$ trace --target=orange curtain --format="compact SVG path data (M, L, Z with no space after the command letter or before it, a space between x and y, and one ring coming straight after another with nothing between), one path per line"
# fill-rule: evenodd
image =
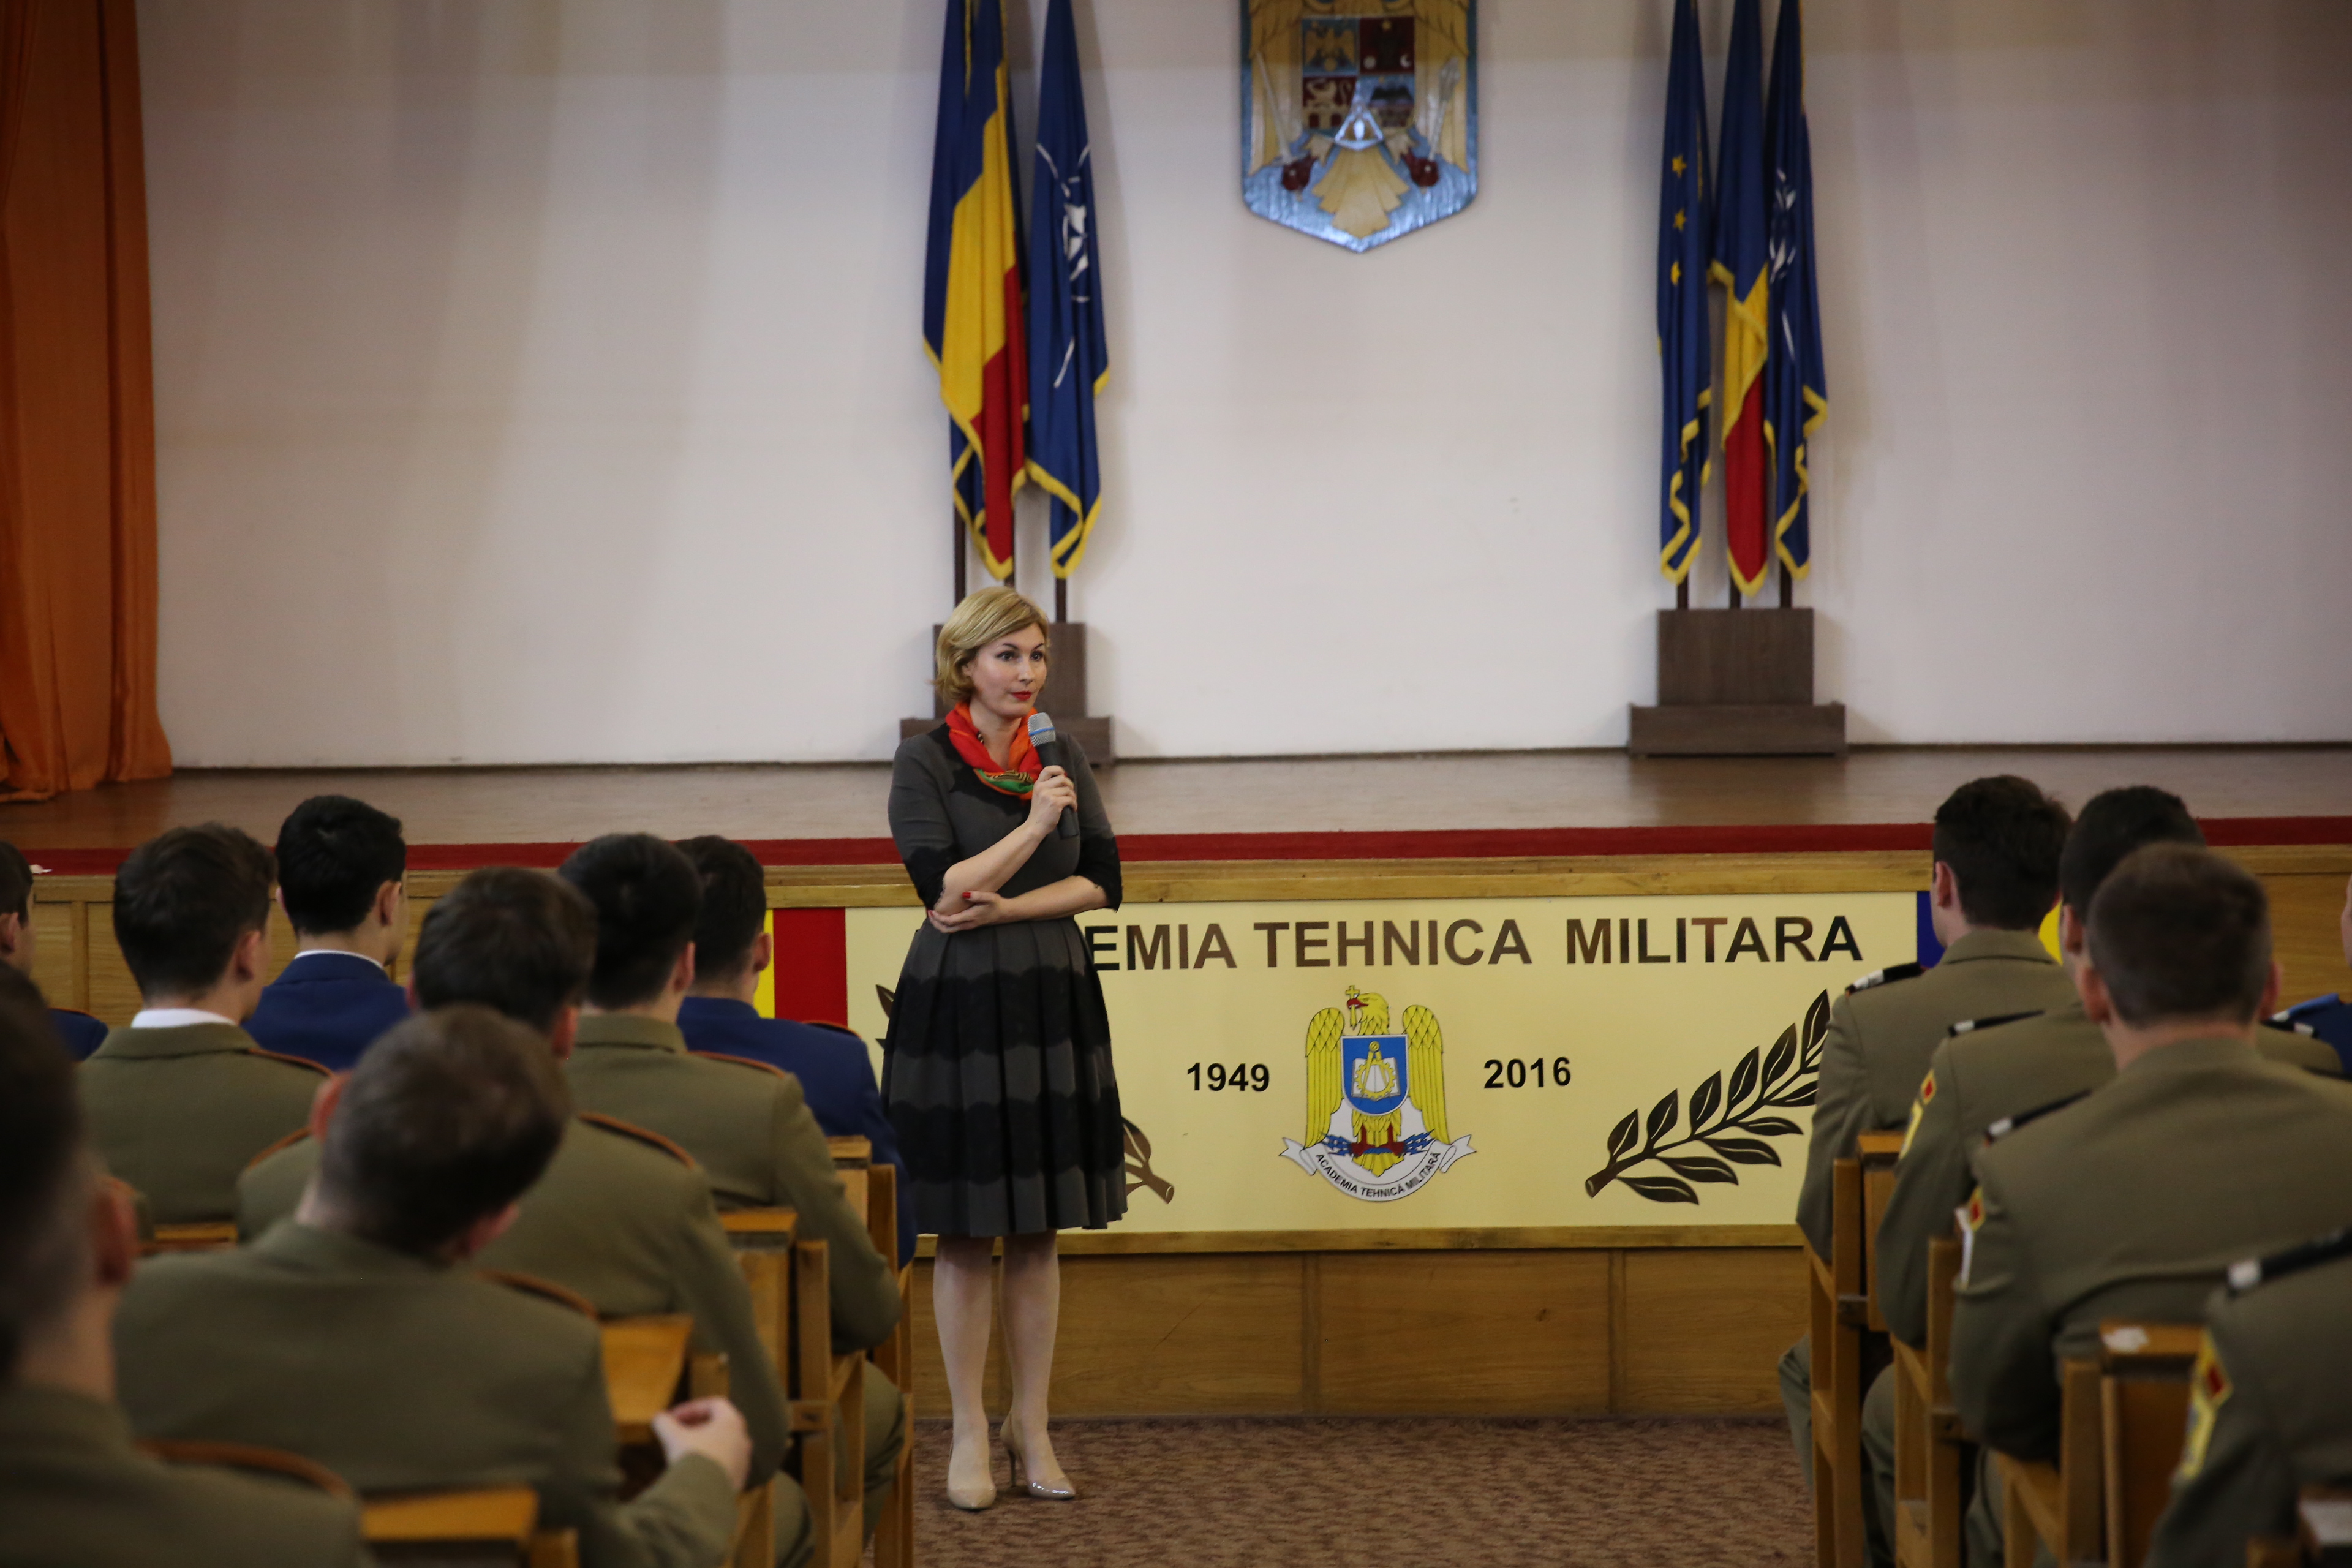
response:
M106 781L164 776L173 763L156 709L157 580L152 395L145 211L134 0L0 0L0 798L36 798Z

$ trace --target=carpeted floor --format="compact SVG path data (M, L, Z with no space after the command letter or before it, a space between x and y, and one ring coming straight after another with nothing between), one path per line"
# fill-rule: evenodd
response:
M942 1495L950 1434L944 1420L919 1423L917 1556L925 1568L1152 1568L1286 1563L1378 1568L1431 1561L1460 1565L1555 1564L1598 1568L1797 1563L1811 1557L1810 1510L1782 1422L1720 1420L1286 1419L1057 1421L1055 1447L1084 1495L1072 1504L1041 1502L1002 1491L995 1509L975 1515L951 1510ZM1010 1468L1000 1448L994 1476L1006 1489Z

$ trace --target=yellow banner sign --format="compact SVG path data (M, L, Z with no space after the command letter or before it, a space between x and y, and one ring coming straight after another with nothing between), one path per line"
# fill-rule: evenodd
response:
M1879 894L1140 904L1082 918L1108 999L1123 1110L1129 1124L1129 1229L1190 1231L1786 1223L1792 1219L1828 1001L1861 974L1916 957L1916 896ZM887 1031L877 988L893 988L919 913L898 908L846 911L850 1022L872 1039Z

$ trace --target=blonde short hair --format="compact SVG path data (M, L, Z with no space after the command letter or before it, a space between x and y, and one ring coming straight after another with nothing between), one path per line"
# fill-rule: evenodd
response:
M971 594L955 608L940 630L935 653L936 667L935 686L950 706L970 700L975 689L969 672L970 663L982 648L1033 624L1050 639L1049 623L1039 605L1010 586L993 585Z

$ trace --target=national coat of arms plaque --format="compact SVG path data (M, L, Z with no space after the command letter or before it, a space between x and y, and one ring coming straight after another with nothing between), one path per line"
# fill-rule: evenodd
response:
M1478 183L1475 0L1243 0L1243 194L1249 210L1276 222L1360 253L1454 214L1472 201Z

